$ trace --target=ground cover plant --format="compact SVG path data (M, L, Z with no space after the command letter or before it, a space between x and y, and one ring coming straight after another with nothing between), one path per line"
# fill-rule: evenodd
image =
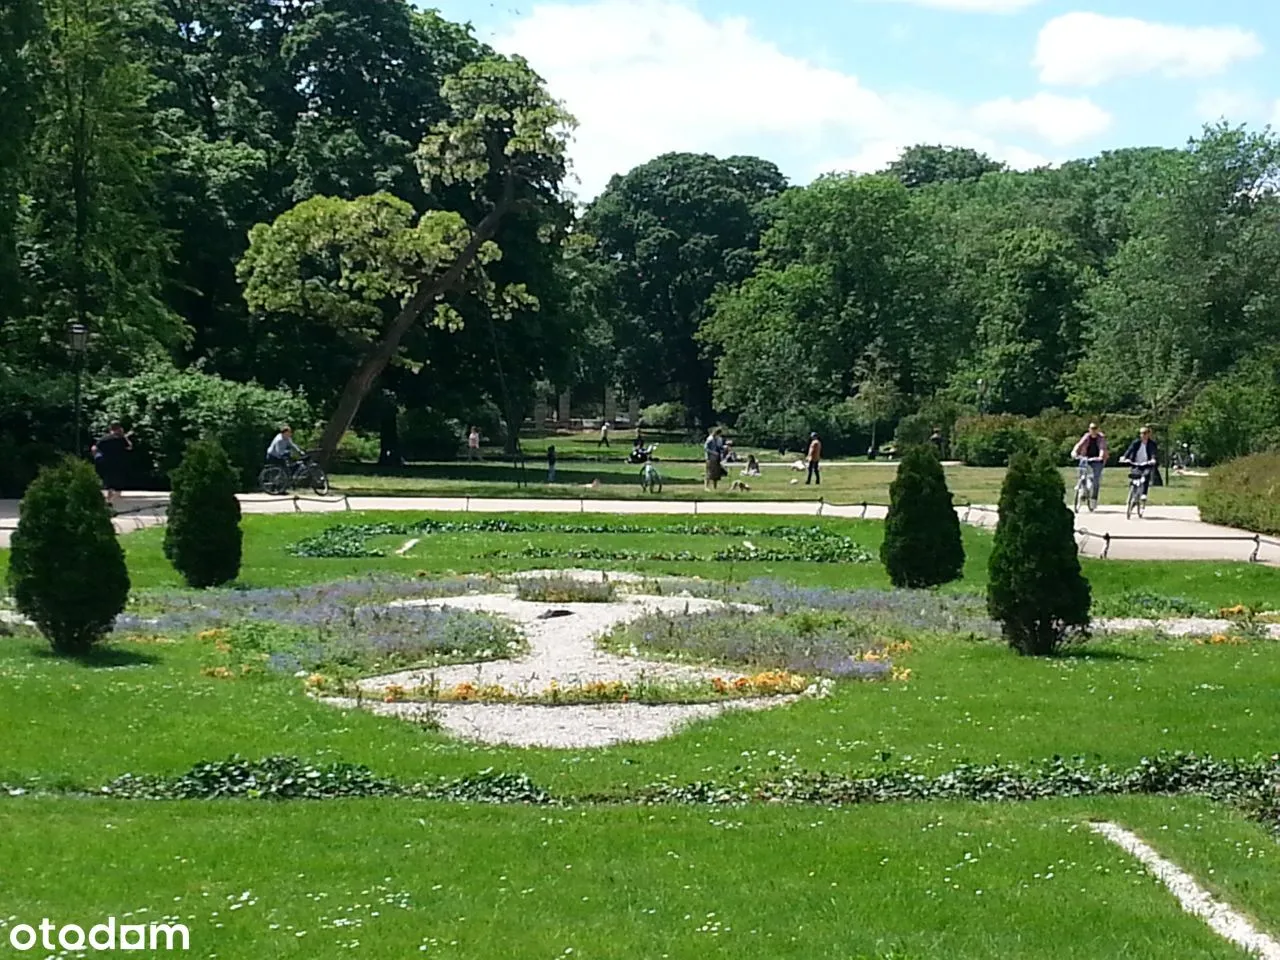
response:
M894 673L893 655L912 649L909 641L887 642L869 621L855 619L843 613L808 611L769 616L738 608L698 613L670 614L654 612L616 629L604 642L609 649L634 654L653 654L674 659L735 665L844 679L879 679ZM899 675L910 676L899 668Z
M617 596L616 584L607 580L586 580L567 576L521 578L517 584L517 595L519 599L531 602L562 603L585 602L592 603L613 602Z

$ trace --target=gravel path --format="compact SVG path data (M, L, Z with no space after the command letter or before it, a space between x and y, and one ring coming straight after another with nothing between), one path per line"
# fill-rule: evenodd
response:
M630 703L553 706L486 704L447 704L363 702L359 704L352 698L325 698L323 702L342 708L353 709L360 706L376 714L414 721L430 720L461 739L490 744L571 749L608 747L619 743L661 740L678 732L691 722L711 719L730 711L756 711L780 707L797 701L797 696L779 696L699 704L650 705Z
M697 682L719 677L730 682L743 674L613 654L597 647L595 641L620 624L630 622L650 612L677 613L700 613L724 608L721 601L689 597L623 596L617 602L552 604L528 602L506 594L486 594L421 601L405 601L406 606L440 606L497 614L518 625L529 645L529 652L518 658L395 673L360 681L360 689L371 695L382 695L391 684L407 689L434 684L444 688L467 682L482 685L496 684L523 695L538 695L548 690L552 682L563 687L596 681L633 683L643 680ZM570 615L540 619L550 611L568 611Z

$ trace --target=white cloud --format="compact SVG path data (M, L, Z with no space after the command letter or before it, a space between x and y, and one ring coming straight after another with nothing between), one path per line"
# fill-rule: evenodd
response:
M1197 96L1193 105L1194 113L1197 119L1203 122L1215 122L1223 118L1232 123L1269 123L1273 104L1251 91L1222 88L1212 88L1201 91Z
M981 13L1015 13L1039 4L1040 0L880 0L880 2L894 2L941 10Z
M757 36L744 18L710 19L676 0L600 0L587 4L542 3L511 23L491 41L500 51L523 54L580 122L572 153L584 200L597 194L611 177L665 152L753 153L774 160L794 181L805 182L828 169L878 170L904 147L922 142L969 146L1016 166L1039 166L1048 159L996 136L1002 128L1031 133L1055 145L1063 140L1049 125L1024 120L1033 108L1022 108L1020 124L1001 116L983 116L947 98L921 93L883 93L867 88L857 77L784 54L774 44ZM1077 106L1072 127L1078 134L1084 114Z
M1112 126L1113 118L1109 113L1087 98L1064 97L1047 93L1040 93L1030 98L1018 100L1006 97L980 104L973 111L974 118L987 129L1032 135L1056 147L1065 147L1088 140L1105 132Z
M1040 32L1034 61L1043 82L1057 85L1094 86L1122 77L1158 72L1167 77L1205 77L1221 74L1236 62L1260 55L1264 48L1255 34L1234 26L1208 27L1187 27L1075 11L1049 21Z

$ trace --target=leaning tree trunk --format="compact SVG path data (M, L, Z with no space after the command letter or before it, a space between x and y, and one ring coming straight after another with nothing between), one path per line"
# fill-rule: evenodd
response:
M415 294L401 310L383 336L349 379L322 436L318 456L321 466L327 469L342 438L349 428L371 388L396 354L404 336L436 300L455 286L475 259L484 243L491 239L502 219L513 205L510 186L502 201L487 214L477 227L468 243L450 267L435 280L424 280Z

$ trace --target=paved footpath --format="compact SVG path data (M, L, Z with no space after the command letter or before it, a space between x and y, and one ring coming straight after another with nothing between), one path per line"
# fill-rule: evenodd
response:
M639 500L448 497L271 497L260 493L240 496L244 513L262 514L364 511L417 512L638 514L697 515L816 516L883 519L887 508L879 506L835 505L814 501L766 501L744 500L689 501L654 499ZM1202 523L1196 507L1152 505L1144 519L1125 519L1123 506L1103 506L1096 512L1076 516L1077 539L1083 554L1118 559L1167 560L1251 560L1280 566L1280 538L1255 538L1253 533ZM114 521L117 530L123 533L163 523L168 494L131 493L125 495L122 514ZM18 501L0 500L0 548L7 547L18 517ZM993 528L998 518L995 506L958 507L961 519L976 526Z

